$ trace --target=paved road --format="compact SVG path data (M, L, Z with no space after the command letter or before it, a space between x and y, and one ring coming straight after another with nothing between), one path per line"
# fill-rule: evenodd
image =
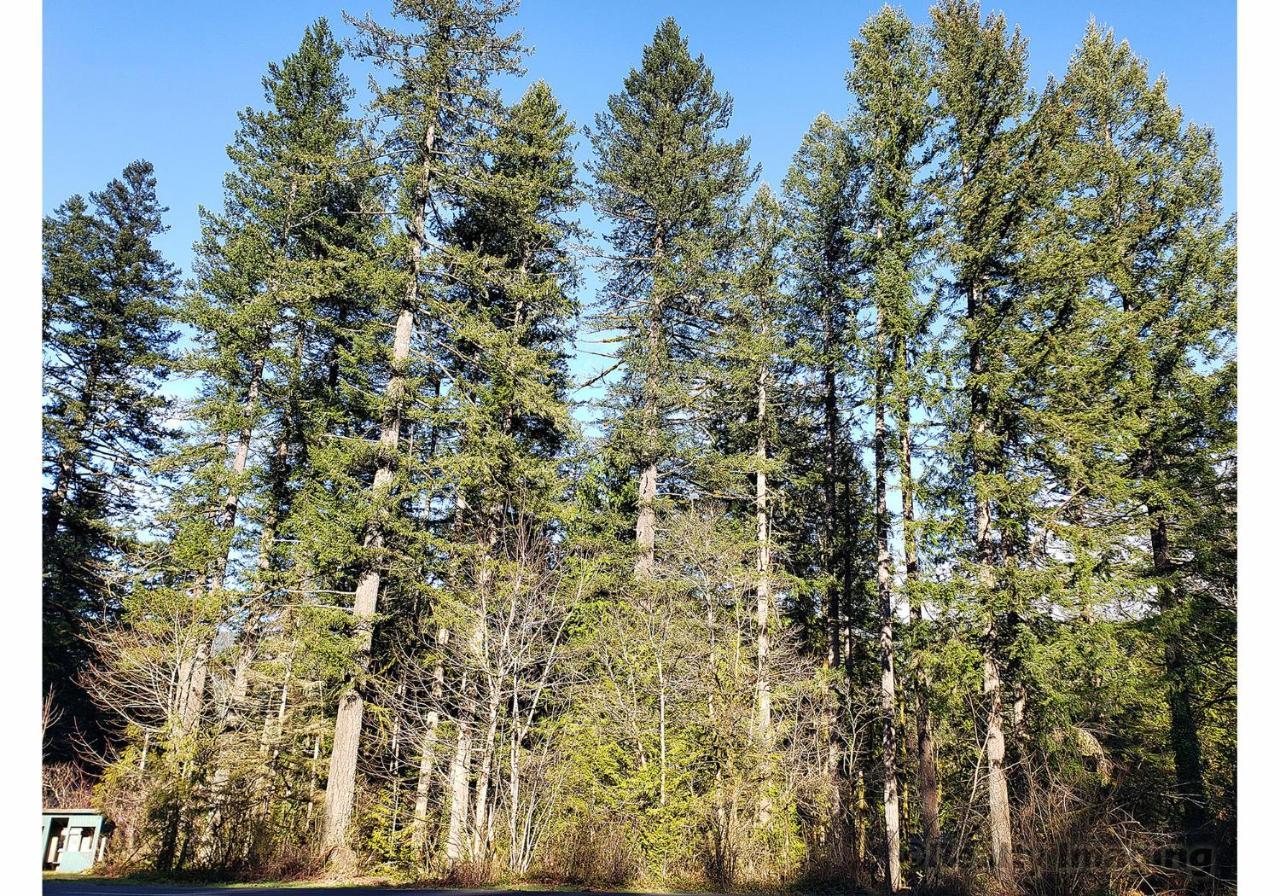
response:
M177 884L117 882L108 883L47 880L43 886L45 896L544 896L548 895L515 891L420 889L381 887L314 886L310 887L237 886L232 888L224 887ZM602 896L602 894L556 894L556 896Z
M233 888L169 884L107 883L48 880L43 883L45 896L646 896L646 894L627 893L542 891L479 889L473 890L376 887L260 887L238 886Z

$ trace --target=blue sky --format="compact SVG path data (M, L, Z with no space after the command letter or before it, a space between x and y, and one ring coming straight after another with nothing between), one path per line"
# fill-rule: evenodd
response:
M237 109L261 102L260 80L266 65L295 49L306 24L326 15L340 35L348 33L341 11L387 15L390 0L350 0L350 6L328 0L222 0L216 3L145 0L46 0L44 7L44 208L50 210L70 194L98 189L134 158L146 157L156 165L161 199L171 208L163 249L186 271L197 230L196 205L217 203ZM808 124L819 111L841 114L848 108L844 82L849 40L878 3L811 0L696 0L616 3L605 0L527 0L516 19L535 51L527 65L529 77L546 79L577 122L586 124L618 87L661 17L675 14L696 52L704 53L721 86L735 97L734 131L752 136L752 156L763 165L763 178L776 185ZM1090 0L1081 3L1012 1L996 5L1028 35L1034 82L1062 72L1091 14L1112 27L1170 79L1170 95L1193 119L1216 130L1224 166L1228 207L1235 208L1235 4L1181 0ZM909 2L904 7L917 22L926 20L928 2ZM364 83L362 68L348 66L358 87Z
M386 17L391 0L311 0L176 2L172 0L46 0L44 7L44 208L47 213L69 195L99 189L134 158L148 158L156 167L160 199L171 208L160 247L186 274L198 231L197 205L217 206L238 109L262 103L261 78L267 63L294 51L308 22L325 15L341 37L350 33L341 11ZM842 116L849 106L843 78L849 63L849 40L880 3L813 0L671 0L659 3L598 0L527 0L515 20L533 49L526 78L544 78L578 124L587 124L620 84L663 16L676 15L695 53L704 53L721 87L736 99L732 133L749 135L765 181L778 185L806 128L819 111ZM1234 3L1181 0L1087 0L1079 3L1011 0L984 7L1002 10L1028 36L1033 84L1061 75L1091 16L1116 29L1157 72L1169 75L1171 97L1194 120L1215 130L1224 167L1227 208L1236 209L1236 21ZM927 22L928 1L902 4L915 22ZM358 89L366 82L367 68L347 59L347 70ZM586 160L589 148L580 139L577 155Z

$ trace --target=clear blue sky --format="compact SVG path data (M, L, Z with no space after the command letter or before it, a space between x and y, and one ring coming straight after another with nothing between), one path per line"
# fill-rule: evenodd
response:
M221 0L212 3L159 0L46 0L44 7L44 207L47 212L72 193L99 189L135 157L153 161L171 229L160 246L186 273L197 232L197 204L216 206L238 109L262 103L260 80L267 63L294 51L308 22L325 15L342 37L349 33L341 11L387 16L391 0L353 0L349 7L333 0ZM770 184L778 184L806 127L819 111L841 116L848 106L844 83L850 38L880 3L812 0L670 0L660 3L601 0L528 0L515 20L535 51L527 63L528 77L545 79L577 123L589 123L638 57L661 17L675 14L696 53L704 53L720 85L735 97L734 132L751 135L753 154ZM1092 14L1128 40L1156 71L1169 75L1171 97L1194 120L1214 128L1221 148L1228 210L1234 210L1236 181L1236 23L1234 3L1184 0L1011 0L985 6L1002 10L1029 38L1033 82L1039 86L1049 74L1061 75ZM927 1L903 4L914 21L927 21ZM365 69L348 61L353 82L362 87Z

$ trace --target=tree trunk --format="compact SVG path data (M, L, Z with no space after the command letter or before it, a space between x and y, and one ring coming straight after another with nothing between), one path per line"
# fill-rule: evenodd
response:
M458 731L449 775L450 795L450 809L446 842L446 858L448 866L452 868L460 861L464 847L469 803L470 783L471 733L469 720L463 714L458 721Z
M839 471L839 438L838 383L834 357L836 336L834 319L829 311L824 321L824 341L825 355L823 377L823 403L825 430L823 485L826 508L826 572L829 578L826 597L826 617L828 650L827 663L829 668L836 668L841 662L842 635L840 615L840 594L837 570L840 548L838 544L839 520L840 515L837 494Z
M651 462L646 464L641 473L639 488L639 504L635 531L638 553L635 564L635 573L638 577L649 579L653 577L655 565L656 521L656 501L658 476L656 464ZM646 428L646 442L652 432L656 438L656 429Z
M437 636L437 658L432 670L432 706L426 717L426 730L424 735L417 780L414 815L411 824L411 845L416 856L423 857L428 841L427 817L429 806L431 785L435 767L435 756L440 718L440 709L443 699L444 676L443 651L447 646L450 635L449 628L440 627Z
M240 498L238 479L245 473L253 432L251 423L246 423L240 431L230 470L232 481L216 522L218 531L225 534L227 540L209 570L207 582L208 594L215 596L223 588L231 550L231 544ZM193 732L203 711L208 659L211 651L212 636L197 647L186 680L186 692L183 698L183 711L182 726L185 733ZM243 406L246 415L252 414L258 400L265 368L265 352L255 359Z
M1010 810L1005 762L1002 685L998 662L994 650L994 632L990 632L986 640L989 645L984 652L984 692L989 700L989 713L986 740L986 751L988 766L989 805L993 864L996 877L1003 883L1011 883L1014 875Z
M321 846L335 852L335 858L347 859L347 833L354 802L356 768L363 718L363 678L369 667L374 622L381 580L381 559L377 556L383 545L383 521L376 515L370 522L363 541L366 566L358 581L354 602L355 642L355 669L341 698L334 731L334 741L325 799L325 817ZM413 307L403 307L397 320L392 355L392 376L387 388L388 408L383 419L379 449L379 460L373 483L373 502L385 503L393 483L401 420L401 404L405 387L404 367L408 359L414 320ZM410 302L416 297L416 272L411 275Z
M659 407L657 378L660 374L659 363L662 350L662 319L664 303L655 286L651 290L647 328L647 352L645 378L643 389L641 464L635 532L637 551L634 570L636 576L645 579L652 579L655 573L656 517L656 505L658 489L657 453L659 434ZM660 226L654 242L653 262L655 267L661 263L664 253L664 239Z
M667 784L667 691L666 680L662 664L660 661L657 667L659 683L659 773L659 806L666 806Z
M1167 683L1167 698L1170 711L1170 732L1175 764L1176 787L1181 804L1184 832L1189 841L1196 838L1206 825L1205 796L1200 738L1193 711L1193 693L1191 672L1186 659L1180 625L1167 630L1164 648L1164 658ZM1161 613L1174 614L1178 608L1178 595L1172 582L1174 567L1170 551L1166 519L1161 512L1152 513L1150 537L1155 573L1161 578L1157 593Z
M940 790L929 698L931 683L920 656L912 657L913 685L916 721L915 749L918 773L919 809L922 828L924 860L927 868L935 868L938 862L940 835L939 821ZM912 625L918 635L923 625L923 611L921 599L915 588L919 567L916 533L914 527L914 476L912 468L913 447L911 431L909 402L905 392L898 404L898 426L900 442L900 479L902 502L902 522L906 585ZM909 372L909 361L904 350L899 349L899 362L904 373Z
M364 535L365 568L358 580L353 610L356 627L355 644L356 655L355 672L339 702L329 776L326 789L322 846L341 859L348 858L347 833L354 802L356 766L363 719L362 679L369 666L373 627L381 580L380 552L383 542L383 523L380 513L373 516ZM397 318L391 355L391 375L387 385L372 498L376 505L386 501L394 479L406 386L406 375L419 292L422 255L426 245L426 204L432 188L432 168L436 126L434 120L427 128L423 144L422 177L416 186L412 220L408 229L410 249L405 299Z
M43 542L47 551L55 538L67 505L76 489L81 455L92 430L93 406L101 361L96 354L90 362L80 394L79 430L75 435L75 447L64 451L58 456L56 482L46 504L42 525Z
M879 643L881 676L880 703L882 723L883 803L885 826L885 891L892 894L901 888L900 829L897 763L898 737L897 733L896 686L894 665L892 576L889 543L890 524L887 506L887 463L883 319L877 322L874 427L873 447L875 471L877 568L877 585L880 619Z
M494 762L499 713L499 704L500 696L495 684L491 689L487 708L488 712L487 727L481 753L481 762L477 776L474 801L474 814L475 820L472 833L472 854L476 857L486 856L489 840L488 833L490 820L488 816L491 780Z
M998 652L998 629L995 614L989 609L988 629L983 638L983 689L989 703L985 749L988 767L989 821L994 872L1001 884L1011 884L1014 876L1011 818L1005 762L1005 746L1003 722L1003 694ZM970 406L970 433L973 473L976 553L978 564L978 587L982 600L989 605L994 584L991 506L982 493L986 489L982 479L989 472L987 438L988 399L985 385L978 381L987 370L980 329L983 324L981 288L974 283L968 290L968 316L971 329L969 352L970 380L968 387Z
M757 465L755 507L757 547L756 617L757 641L757 668L756 713L757 731L762 744L768 745L771 726L771 692L768 677L768 665L770 642L768 629L772 608L772 595L770 578L771 560L767 473L765 469L768 448L764 428L767 411L767 371L762 367L758 378L757 417L760 431L757 437L756 456Z

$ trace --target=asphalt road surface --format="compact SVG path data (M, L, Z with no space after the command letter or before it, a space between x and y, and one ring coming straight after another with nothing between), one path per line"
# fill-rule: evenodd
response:
M271 887L237 886L233 888L174 884L108 883L47 880L43 884L44 896L645 896L645 894L627 893L614 894L598 891L583 892L502 890L492 889L434 889L387 887Z
M44 880L43 891L46 896L394 896L490 896L548 896L524 891L416 889L382 887L303 887L247 886L225 887L158 883L107 882ZM556 894L556 896L604 896L595 894Z

